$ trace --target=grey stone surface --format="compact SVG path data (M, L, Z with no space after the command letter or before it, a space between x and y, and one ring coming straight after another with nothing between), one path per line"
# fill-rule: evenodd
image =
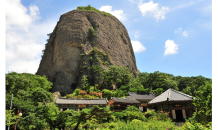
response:
M109 60L110 65L127 66L136 77L137 69L135 57L130 39L127 31L123 24L114 16L105 16L92 11L73 10L62 15L61 16L54 30L51 34L45 50L38 70L36 74L39 75L46 75L49 81L53 82L52 92L58 91L62 93L67 94L72 93L75 88L80 84L82 75L86 74L90 77L92 77L90 66L99 64L97 61L90 62L90 55L81 55L82 53L87 54L95 47L100 51L109 53L110 62ZM95 32L95 36L91 38L89 37L91 33L90 27L93 26ZM100 64L104 69L108 68L107 66ZM86 70L82 69L83 65L87 66ZM94 82L99 83L99 80ZM79 71L83 70L83 72Z

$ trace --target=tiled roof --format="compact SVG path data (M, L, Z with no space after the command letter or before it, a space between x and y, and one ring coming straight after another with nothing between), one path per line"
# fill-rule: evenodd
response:
M66 98L59 98L56 100L56 104L91 104L95 105L96 103L96 105L100 104L103 105L107 105L108 101L106 98L96 99L80 99Z
M159 103L157 102L172 101L189 101L193 100L192 96L185 94L170 88L170 89L167 90L163 93L152 100L147 104Z
M138 100L151 100L155 98L156 96L155 95L151 93L145 94L140 94L136 92L129 92L129 95L135 99Z
M130 97L124 98L119 98L111 97L111 101L112 100L116 102L129 103L140 103L140 102Z

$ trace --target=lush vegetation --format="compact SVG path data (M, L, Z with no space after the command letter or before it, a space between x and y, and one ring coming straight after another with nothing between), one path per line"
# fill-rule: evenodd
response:
M77 10L92 11L96 12L105 16L109 16L107 15L114 16L109 13L103 11L99 11L99 10L95 8L90 5L86 6L81 6L77 7Z
M71 94L64 96L67 98L107 98L109 101L111 97L123 97L127 96L129 91L144 93L151 92L158 95L167 90L169 86L179 91L181 91L196 97L193 104L196 106L197 110L192 117L187 120L185 124L175 125L168 117L168 113L149 111L142 113L138 108L131 106L127 107L123 112L112 112L109 107L103 108L97 106L77 112L78 111L67 110L63 112L60 112L58 106L54 103L53 94L49 90L51 89L52 85L45 76L40 76L26 73L20 74L13 72L6 74L6 126L10 125L11 129L14 129L18 110L22 110L22 117L18 117L17 129L43 129L94 129L98 128L103 130L112 129L116 130L121 129L128 130L139 129L176 129L180 130L181 129L185 130L212 129L212 88L211 79L205 78L201 76L193 77L187 77L175 76L168 74L159 72L149 73L139 73L135 79L132 73L125 67L109 66L108 71L97 71L102 73L102 81L106 88L103 88L97 84L91 86L88 78L85 75L82 82L82 87L77 89ZM13 101L12 110L10 110L11 96L13 92ZM110 85L117 85L115 90L110 89Z

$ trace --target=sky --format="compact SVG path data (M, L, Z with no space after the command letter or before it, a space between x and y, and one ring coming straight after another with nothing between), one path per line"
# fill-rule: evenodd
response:
M52 32L60 16L65 13L75 9L79 6L86 6L90 4L93 7L102 11L108 12L115 16L123 23L127 30L132 44L135 55L137 67L140 72L145 72L152 73L156 71L172 74L175 76L203 76L207 78L212 78L212 1L210 0L159 0L82 0L78 1L74 0L66 0L62 1L52 0L6 0L5 5L5 73L13 71L20 73L26 72L35 74L37 71L40 63L42 51L45 47L47 35Z

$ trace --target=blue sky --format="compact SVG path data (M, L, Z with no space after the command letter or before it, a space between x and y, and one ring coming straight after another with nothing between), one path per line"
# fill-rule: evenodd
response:
M117 17L125 26L129 34L135 54L137 66L140 72L150 72L158 71L172 74L175 76L196 76L201 75L208 78L212 78L212 1L210 0L159 0L84 0L80 1L72 0L59 1L55 0L7 0L5 3L6 13L6 28L5 38L6 47L5 54L6 60L5 72L9 71L35 73L38 69L41 58L42 52L46 43L47 34L52 32L60 16L61 15L67 12L75 9L79 6L85 6L90 5L96 8L110 13Z

